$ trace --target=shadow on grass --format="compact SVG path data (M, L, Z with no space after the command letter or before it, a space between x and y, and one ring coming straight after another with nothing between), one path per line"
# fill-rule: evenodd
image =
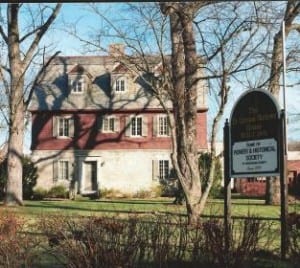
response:
M279 206L277 205L267 205L265 204L263 199L255 198L233 198L232 197L231 202L234 205L249 206L267 206L265 207L272 206ZM214 199L209 201L209 203L214 204L214 203L221 204L219 203L224 203L224 199L218 198L219 199Z
M116 200L112 200L104 199L106 200L99 199L101 200L78 200L78 202L91 202L102 203L121 204L128 204L132 205L136 204L151 205L157 205L161 204L162 205L167 204L172 204L172 201L174 200L148 200L138 199L134 200L130 199L131 200L126 199Z
M82 212L97 213L125 214L130 214L134 215L143 214L149 214L147 215L155 214L158 212L162 214L167 214L182 215L179 210L176 212L171 211L166 207L172 204L171 202L166 200L162 201L132 200L78 200L74 201L66 200L46 200L41 201L26 201L25 206L28 210L24 213L36 214L42 212L54 212L62 211L67 214L70 213ZM154 205L162 206L160 208L150 207ZM147 205L149 205L148 210ZM124 208L121 206L124 205Z

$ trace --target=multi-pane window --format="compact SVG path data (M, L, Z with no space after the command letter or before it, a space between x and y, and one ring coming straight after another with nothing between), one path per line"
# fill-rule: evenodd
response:
M69 178L69 162L64 160L62 160L58 162L58 177L59 179L68 180Z
M73 81L72 86L72 91L75 93L82 93L84 90L84 83L83 79L78 79L80 80Z
M61 138L67 137L71 138L74 137L74 117L67 115L69 116L55 116L53 119L53 136L56 137L63 137Z
M160 180L164 180L169 178L169 161L167 160L159 160L159 178Z
M60 117L58 122L59 136L64 137L69 137L69 118Z
M120 78L116 80L115 85L115 91L118 92L124 92L126 89L126 83L125 78Z
M102 131L105 132L114 132L115 130L115 118L113 117L106 117L102 118Z
M131 136L142 136L142 117L133 117L131 120Z
M158 117L158 135L161 136L169 136L169 129L168 120L166 115L162 115Z

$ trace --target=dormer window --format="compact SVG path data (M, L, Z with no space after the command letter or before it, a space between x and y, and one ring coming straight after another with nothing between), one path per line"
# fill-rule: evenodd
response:
M82 65L78 64L77 63L68 73L68 84L70 92L71 93L77 94L81 94L85 92L89 87L93 78L92 76Z
M121 92L125 92L126 90L126 81L125 77L122 77L118 78L115 82L115 91L121 93Z
M84 85L84 80L85 79L81 78L80 79L72 81L71 85L71 89L73 93L82 93L84 92L84 88L85 84Z

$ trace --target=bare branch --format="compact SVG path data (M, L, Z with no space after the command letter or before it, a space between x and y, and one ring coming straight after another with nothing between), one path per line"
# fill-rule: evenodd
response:
M39 71L35 78L33 82L30 90L29 93L27 100L24 101L25 106L28 107L30 101L32 97L34 90L39 83L41 82L44 77L46 73L46 71L48 67L53 60L60 52L61 51L58 51L50 57L42 67Z
M29 65L33 55L41 39L44 35L52 23L56 18L61 8L62 4L57 4L53 10L53 11L44 24L40 27L39 26L39 31L36 32L36 35L27 52L23 61L24 66L25 64L25 68L26 70L26 66Z
M4 81L3 82L3 84L5 89L5 93L7 96L10 90L9 84L3 73L3 71L4 67L3 69L1 65L0 70L0 80Z
M295 30L299 33L300 33L300 24L299 24L294 23L293 25L292 23L290 30L292 30L290 31Z
M7 45L8 43L8 38L4 31L2 26L0 24L0 34L2 38L5 42Z

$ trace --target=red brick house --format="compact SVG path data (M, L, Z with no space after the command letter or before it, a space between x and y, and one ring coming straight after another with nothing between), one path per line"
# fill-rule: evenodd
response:
M32 115L32 158L37 164L39 175L37 187L49 188L58 184L62 184L68 187L75 182L77 192L81 194L93 193L100 189L113 189L125 192L135 193L141 190L149 190L161 180L169 179L172 167L170 159L171 147L171 142L168 124L164 110L140 77L146 74L133 72L116 60L116 51L111 46L111 54L100 56L91 56L59 57L55 58L42 81L35 90L31 100L30 111ZM207 112L205 87L199 82L198 91L197 138L199 151L207 149ZM172 109L171 103L166 101L166 106ZM153 65L153 69L160 65L158 61ZM124 53L121 46L118 53Z

